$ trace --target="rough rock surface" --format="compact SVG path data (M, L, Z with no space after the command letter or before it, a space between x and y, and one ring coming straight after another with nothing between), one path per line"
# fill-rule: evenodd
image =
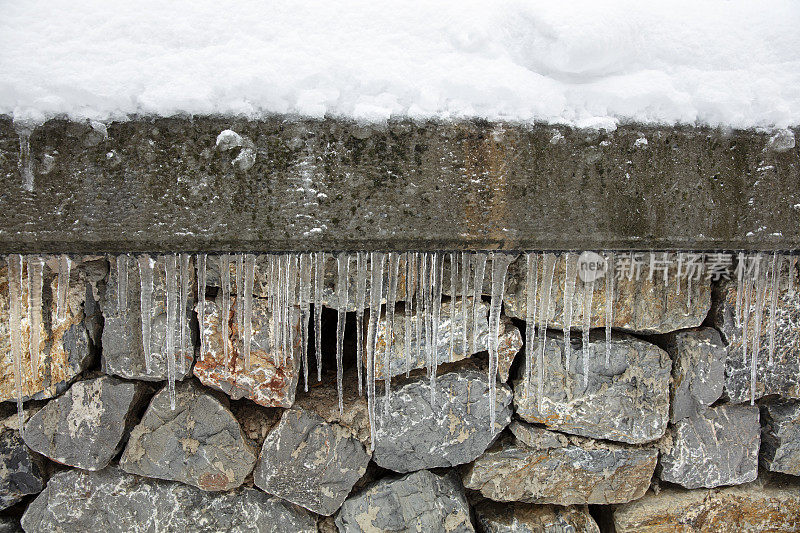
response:
M315 520L308 512L255 489L243 488L231 492L209 493L181 483L141 478L110 467L98 472L71 470L58 473L50 480L45 491L29 506L22 519L22 524L26 531L101 531L110 533L145 532L183 532L187 531L208 532L229 531L243 533L248 532L293 533L297 532L316 533Z
M470 519L468 506L461 484L453 474L442 476L423 470L395 479L384 478L346 500L336 519L336 524L341 533L382 531L403 532L431 531L446 532L474 532Z
M761 479L749 484L719 489L686 491L678 488L667 488L656 494L649 492L641 499L615 508L613 520L617 533L693 533L699 531L706 533L751 532L776 532L787 533L800 531L800 489L796 486Z
M694 282L691 288L691 305L687 310L686 278L681 280L682 287L679 294L676 284L677 263L673 264L669 272L668 282L665 286L660 272L656 272L653 280L648 280L649 268L649 257L645 253L639 279L616 279L614 287L614 310L612 327L631 332L656 334L700 326L708 313L711 303L711 283L705 280ZM526 258L522 256L509 266L506 293L504 299L505 313L511 317L524 319L526 300ZM565 280L564 258L558 258L555 269L550 304L547 315L550 328L562 328L564 321L563 299ZM596 281L593 295L591 319L592 327L605 327L606 276ZM573 314L571 322L574 328L582 319L583 289L581 280L577 278L577 268L573 265L570 271L576 275L576 287L573 297ZM539 279L542 279L541 271L543 261L539 260ZM540 309L537 313L543 319Z
M99 340L100 320L93 292L96 282L105 275L105 263L87 257L72 264L68 296L68 307L65 321L61 323L56 322L56 296L58 262L53 258L45 263L43 275L43 303L40 333L40 352L38 368L32 371L30 353L30 319L28 315L28 294L26 278L23 278L21 289L22 362L23 372L22 386L24 399L47 399L62 393L78 375L91 365L94 355L93 343ZM10 347L9 324L8 277L6 260L0 261L0 401L13 400L17 397L13 361ZM23 266L23 276L27 267Z
M435 403L431 404L431 390L429 378L423 375L402 381L391 391L388 413L384 415L385 403L380 395L376 401L376 443L372 459L380 466L402 473L429 468L453 466L470 462L479 456L510 421L512 393L508 386L498 383L496 391L496 414L495 427L490 431L489 406L488 402L489 386L486 371L465 367L444 372L437 377Z
M19 520L17 518L9 516L0 517L0 533L20 533L23 531L20 524Z
M31 449L59 463L88 470L99 470L105 468L121 448L123 439L135 421L134 417L143 399L145 386L141 383L124 381L110 376L102 376L97 378L75 382L66 393L48 403L31 418L25 426L24 440Z
M470 312L469 298L467 308L468 317L465 325L460 298L455 303L456 319L453 323L453 336L455 340L452 357L450 353L451 335L451 300L442 302L437 351L437 362L442 363L459 361L469 357L475 353L488 350L489 329L488 318L488 303L478 302L477 336L474 347L470 348L475 323ZM398 310L393 321L392 342L392 351L389 367L391 376L398 376L414 369L426 367L428 348L425 334L421 334L421 342L417 343L416 332L411 337L411 357L407 359L405 351L405 311ZM518 328L512 324L510 320L504 317L501 321L498 339L498 373L500 381L506 382L514 359L522 346L522 335ZM381 355L387 342L386 334L387 320L383 314L378 326L378 344L381 348ZM384 358L380 356L376 361L376 379L384 379ZM415 309L411 318L412 332L415 332L420 316ZM467 331L467 346L462 342L465 326Z
M673 361L671 391L670 420L673 424L679 420L700 413L720 398L723 392L725 365L727 352L719 333L713 328L706 327L670 333L659 339L660 344L669 354Z
M340 415L338 404L338 394L335 382L327 381L313 384L307 392L299 392L294 406L296 406L316 413L329 423L336 423L349 431L351 435L358 439L368 448L370 444L370 431L367 399L365 395L359 395L357 387L357 374L354 368L343 373L343 410Z
M102 363L104 372L124 378L148 381L161 381L167 379L166 333L166 282L165 263L163 257L154 257L152 306L150 314L151 328L151 370L149 374L146 370L142 334L142 323L139 268L136 257L132 255L128 258L127 307L123 310L119 309L119 294L118 271L115 258L109 258L112 264L105 290L101 296L101 305L105 320L102 336ZM188 319L185 335L190 348L184 357L184 369L182 373L180 363L176 364L176 377L181 379L190 374L191 366L194 359L194 351L191 347L191 330ZM188 307L184 311L190 319L191 308L196 292L193 279L190 283L190 295ZM181 356L177 350L179 346L180 323L176 320L175 335L176 359ZM193 278L194 268L190 268Z
M712 488L716 486L746 483L756 479L760 438L759 412L757 406L720 405L695 416L683 419L676 424L670 447L662 453L660 460L660 479L676 483L688 488Z
M508 502L514 501L532 503L564 505L601 504L624 503L641 497L649 486L657 460L657 450L649 448L631 448L572 437L569 443L559 447L534 448L520 441L509 438L502 439L463 471L463 480L466 488L478 490L486 497L495 501Z
M763 406L761 410L762 429L761 438L761 459L766 468L771 471L800 476L800 402L784 401Z
M800 399L800 312L800 299L796 294L790 294L787 287L783 287L779 294L776 311L776 347L772 366L769 362L769 334L768 330L770 290L767 291L763 312L763 319L760 349L757 359L756 386L756 399L769 395L779 395L786 398ZM742 345L743 328L737 328L735 317L736 291L736 280L715 288L715 305L711 315L714 325L722 334L723 338L727 343L728 354L725 372L725 393L732 403L740 403L751 400L751 367L752 343L748 348L748 357L745 361ZM756 306L754 301L751 307L750 333L751 340L754 328ZM795 276L794 286L798 287L800 280Z
M558 532L583 533L600 533L599 527L589 513L588 506L577 506L565 507L550 505L536 505L516 503L502 504L487 500L475 506L475 516L479 530L485 533L554 533Z
M301 339L299 313L292 314L292 327L294 331L294 342L285 358L276 348L272 337L273 319L267 299L253 298L252 331L250 358L250 370L246 372L242 346L243 333L237 329L236 296L230 298L229 336L227 342L229 350L227 360L225 356L220 316L222 309L222 299L219 295L216 301L207 298L205 305L205 318L206 352L199 357L194 369L194 374L204 384L224 392L234 399L247 398L265 406L276 407L288 407L292 405L299 376L301 352L300 343Z
M16 430L7 429L0 433L0 511L22 500L25 496L38 493L44 488L46 480L42 460L27 447Z
M263 490L322 515L330 515L339 509L356 482L365 473L369 458L362 443L350 435L348 431L337 424L327 423L317 414L298 408L292 408L284 412L279 423L269 434L264 442L259 460L254 471L254 484Z
M120 460L120 467L127 472L150 477L178 481L211 491L232 489L241 485L246 477L252 470L256 460L255 452L245 438L237 421L228 409L213 396L191 381L176 384L176 409L171 411L167 386L154 396L140 423L133 429L127 446Z
M583 352L579 344L572 344L569 373L565 371L563 336L551 332L546 339L544 361L543 397L540 412L537 398L536 371L532 377L530 395L526 394L524 382L525 365L520 365L514 385L516 413L526 421L545 424L550 428L573 434L637 444L655 440L663 436L667 426L669 411L670 360L666 352L654 345L624 334L612 336L609 365L605 364L606 344L602 333L595 333L590 339L591 353L588 364L588 386L584 389L582 364ZM540 342L537 338L531 352L535 356Z

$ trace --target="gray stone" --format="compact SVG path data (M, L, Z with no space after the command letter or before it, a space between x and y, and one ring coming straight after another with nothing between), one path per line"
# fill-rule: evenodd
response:
M391 392L388 410L384 415L385 405L381 396L376 398L376 443L372 459L380 466L402 473L429 468L453 466L470 462L480 455L494 439L510 422L512 393L507 385L497 384L495 427L490 429L488 396L489 386L486 371L463 367L443 372L437 377L435 402L431 403L430 379L424 375L399 381Z
M762 406L761 411L762 430L761 435L761 459L767 470L800 476L800 402L784 401Z
M20 533L23 531L20 524L19 520L17 518L9 516L0 517L0 533Z
M21 438L18 431L7 429L0 433L0 510L5 509L21 501L26 495L41 493L46 481L43 462L40 457L29 449Z
M550 428L577 435L636 444L652 441L662 437L667 427L669 412L670 359L667 354L657 346L624 334L616 334L612 337L609 364L605 364L606 344L602 333L595 332L590 338L591 353L588 363L588 385L583 387L583 351L580 345L572 343L569 371L565 369L563 336L554 333L548 334L545 346L543 392L540 406L537 396L537 373L533 372L530 394L526 394L524 365L520 365L514 385L514 400L517 414L526 421L545 424ZM537 338L531 350L535 357L540 342Z
M565 507L550 505L536 505L517 503L506 503L502 504L486 500L475 507L475 515L479 531L483 533L600 533L600 529L590 514L587 506L577 506Z
M800 310L800 300L795 293L791 295L784 285L779 292L776 309L776 339L773 365L769 365L769 311L770 289L767 290L764 306L760 348L757 359L755 399L770 395L779 395L785 398L800 399ZM751 395L752 340L756 310L755 301L751 304L750 339L747 358L745 358L742 345L744 328L737 327L735 316L737 281L731 281L715 287L714 307L711 314L714 326L720 331L727 345L727 357L725 373L725 395L734 403L749 402ZM794 287L798 287L800 279L795 271Z
M24 438L28 446L35 451L59 463L88 470L99 470L105 468L123 445L123 439L131 428L145 393L145 387L140 383L123 381L109 376L102 376L97 378L77 382L63 395L49 402L29 420L25 427Z
M561 505L610 504L624 503L641 497L649 486L657 461L658 452L655 448L630 447L599 442L572 436L567 443L559 447L535 448L512 438L503 438L463 471L463 481L466 488L480 491L484 496L495 501Z
M701 412L718 400L722 396L725 377L725 364L727 352L719 333L715 329L706 327L670 333L659 339L659 343L669 354L673 361L672 370L670 417L672 423Z
M396 479L384 478L346 500L336 519L336 525L341 533L364 533L376 531L406 532L433 531L450 533L455 532L473 532L468 505L461 484L453 474L442 476L423 470Z
M688 488L713 487L746 483L756 479L760 438L759 412L757 406L720 405L695 416L680 420L675 426L674 434L660 457L660 479L676 483Z
M547 449L560 448L568 446L570 442L568 436L563 434L530 424L515 420L510 424L509 428L518 441L532 448L541 449Z
M223 404L193 381L176 383L176 410L171 410L167 386L154 396L140 423L133 429L127 446L120 460L120 467L127 472L155 478L179 481L210 491L227 490L240 486L255 464L256 454L244 436L238 422Z
M262 447L260 457L254 472L254 484L263 490L322 515L330 515L339 509L356 482L365 473L369 458L362 444L339 425L327 423L317 414L298 408L292 408L284 412L279 423L268 435Z
M110 257L111 267L105 289L102 293L100 303L105 321L102 333L102 367L104 372L124 378L148 381L162 381L167 379L165 287L166 283L165 265L163 256L151 256L156 262L153 268L154 286L150 318L151 324L151 372L147 372L146 368L142 336L139 268L136 256L132 255L128 259L127 307L123 310L118 309L118 271L115 257ZM189 324L195 294L196 294L193 265L190 269L192 279L190 283L190 296L187 307L184 311L187 315L187 328L185 333L189 349L184 356L184 371L181 372L180 362L176 364L176 379L182 379L191 374L191 368L194 357L194 352ZM176 360L182 355L178 352L179 346L180 323L176 320L175 334Z
M61 472L52 477L43 493L30 504L22 519L22 525L27 532L52 531L58 533L78 531L101 531L109 533L148 532L199 532L210 533L224 531L240 533L316 533L315 519L310 513L253 488L243 488L228 492L209 493L181 483L143 478L110 467L98 472L72 470Z

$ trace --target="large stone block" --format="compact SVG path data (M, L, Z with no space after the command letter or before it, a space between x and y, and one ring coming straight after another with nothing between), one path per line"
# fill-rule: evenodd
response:
M581 533L600 533L600 529L590 514L587 506L577 506L565 507L550 505L536 505L517 503L506 503L502 504L487 500L474 507L477 525L482 533L552 533L560 532Z
M39 493L43 490L46 481L45 466L41 457L30 450L25 444L18 431L13 429L5 429L0 434L0 510L5 509L23 500L26 496Z
M657 346L624 334L612 336L609 364L605 365L606 345L603 335L596 332L591 336L587 387L583 385L583 351L580 345L572 344L568 373L562 335L549 333L545 340L543 392L540 407L537 395L537 377L535 359L530 394L526 394L524 365L520 365L514 385L514 400L517 414L526 421L545 424L550 428L577 435L637 444L655 440L663 436L667 426L669 411L669 386L671 362L667 354ZM528 356L537 357L541 339L536 339Z
M367 399L364 391L359 396L357 381L357 374L355 369L351 369L343 373L343 411L339 412L337 384L331 381L324 381L313 386L307 391L299 393L294 406L314 412L323 418L327 423L335 423L349 431L351 435L358 439L369 449L370 443L370 429Z
M762 406L761 411L762 430L761 437L761 461L771 471L800 476L800 402L792 401L784 401Z

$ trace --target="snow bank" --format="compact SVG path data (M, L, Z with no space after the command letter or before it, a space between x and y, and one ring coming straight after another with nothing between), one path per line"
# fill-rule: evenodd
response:
M55 0L4 2L0 27L0 113L32 121L65 114L74 119L119 120L134 114L240 114L255 117L278 112L314 117L333 115L378 122L394 116L447 119L473 117L514 121L612 127L619 122L708 124L735 127L781 127L800 124L800 4L793 0L567 2L477 1L428 2L408 1L304 1L141 0L134 2Z

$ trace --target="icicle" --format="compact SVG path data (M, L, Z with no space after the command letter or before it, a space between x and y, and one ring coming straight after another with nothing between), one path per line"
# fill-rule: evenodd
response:
M400 255L391 251L388 255L388 287L387 296L386 319L385 341L384 354L384 377L385 387L384 404L385 402L384 414L388 413L391 377L390 366L393 353L393 331L399 270L399 263Z
M167 361L168 383L168 389L171 409L175 411L175 377L176 373L175 350L175 333L177 314L177 303L176 299L177 287L177 258L175 254L169 254L165 258L166 293L165 293L167 317L166 332L166 351L165 356Z
M66 320L66 315L68 304L68 294L72 260L65 254L60 256L59 261L59 268L57 281L56 314L56 320L59 325Z
M20 434L22 437L24 426L23 393L22 378L23 374L22 365L22 354L23 350L22 341L21 314L21 288L22 266L22 256L18 254L12 254L6 257L8 268L9 316L8 328L10 337L10 344L13 362L13 368L17 398L17 410Z
M312 263L312 255L305 253L300 256L300 288L301 332L302 354L301 364L303 368L304 386L304 390L308 392L308 352L309 330L311 295Z
M571 362L571 334L573 307L573 300L576 281L575 280L575 273L571 268L573 261L570 253L565 253L565 275L563 305L563 326L565 367L567 374L570 370Z
M431 406L435 405L436 381L439 359L440 331L439 333L442 294L443 274L443 266L444 256L439 252L434 252L431 256L431 281L430 285L431 291L431 312L432 348L431 353L432 365L430 377Z
M742 318L742 346L743 360L745 364L748 359L748 348L750 312L751 304L751 291L752 283L750 279L744 279L744 288Z
M414 261L415 276L417 281L416 302L417 309L416 334L417 346L416 344L417 354L417 361L428 360L428 356L423 347L423 339L425 336L425 326L427 318L425 311L426 307L425 294L426 283L424 283L424 278L426 258L425 253L416 253Z
M322 294L324 281L325 252L316 252L314 256L314 270L314 319L315 341L315 351L317 363L317 377L320 382L322 378L322 343L321 339L322 315Z
M680 295L681 283L681 275L684 257L684 252L680 252L675 254L677 258L676 279L676 295ZM610 257L613 258L613 252Z
M285 358L284 362L289 360L294 357L295 333L293 325L294 321L293 318L297 302L296 297L298 258L298 254L287 254L286 283L286 305L284 319L285 328L287 333L285 337L287 344L287 348L285 351Z
M606 344L605 355L605 365L608 366L610 362L611 344L611 332L613 321L613 305L614 293L615 271L615 256L613 252L607 253L607 266L605 286L606 288L605 314L605 340ZM680 279L679 274L676 277L676 283L680 288Z
M538 411L542 412L543 399L544 357L546 346L546 335L549 315L551 291L553 282L556 258L554 254L544 254L540 294L539 317L539 346L537 362L537 391Z
M512 255L501 253L492 253L491 294L489 314L488 344L489 358L489 399L490 421L490 431L494 433L496 413L496 385L498 369L499 348L498 344L500 329L500 316L505 288L505 280L508 268L513 259Z
M206 279L206 272L207 254L203 253L197 255L197 269L198 283L197 288L198 314L198 318L200 334L200 361L204 360L206 345L205 320L205 301Z
M143 254L138 257L139 272L140 280L140 314L142 333L142 344L144 353L146 372L150 375L152 363L151 336L152 314L152 300L154 280L153 275L153 269L155 265L155 261L147 254Z
M359 395L363 394L362 386L363 380L362 369L364 361L364 342L363 333L364 311L366 304L366 281L367 277L366 262L366 253L362 252L358 252L356 256L356 300L355 304L356 310L356 317L357 335L356 344L357 352L356 363Z
M120 316L124 316L127 311L128 279L128 254L119 254L116 259L117 269L117 281L118 285L117 289L118 297L118 312Z
M469 268L471 256L470 252L461 252L461 304L462 326L462 341L461 346L464 359L472 354L467 353L468 344L468 326L469 308L468 304L469 290Z
M189 294L189 277L190 255L183 252L180 256L180 296L178 313L179 319L179 337L180 341L179 354L179 363L178 367L181 374L185 373L185 359L190 356L189 349L189 334L187 320L187 313Z
M761 253L757 257L756 273L755 277L756 299L755 303L756 307L752 352L751 357L751 397L750 402L752 406L755 400L756 378L757 365L761 344L761 334L763 311L767 282L768 272L767 268L761 266Z
M781 258L776 252L773 256L771 277L772 275L772 283L770 299L770 313L768 329L770 339L768 364L772 367L774 360L775 342L776 317L778 294L780 287Z
M275 255L268 255L269 269L268 288L270 311L272 318L270 322L270 333L273 343L272 357L273 362L276 366L280 365L281 356L280 355L280 340L279 342L280 329L279 325L280 319L280 301L278 287L279 285L278 280L280 273L280 263L279 256Z
M584 297L582 335L582 361L583 383L583 387L586 388L588 384L588 364L591 354L591 347L589 341L589 336L591 325L592 302L594 287L594 280L590 281L584 283Z
M246 372L250 372L251 363L250 356L252 332L253 294L253 290L255 270L255 254L246 254L244 264L243 305L243 339L244 367Z
M30 141L32 129L26 126L16 127L19 138L20 152L18 166L21 175L23 179L23 188L27 191L34 191L34 182L33 159L31 152Z
M742 303L744 284L746 266L745 255L742 251L738 254L737 271L737 291L735 309L735 323L737 328L742 328Z
M406 376L408 376L412 365L411 349L412 325L413 300L415 265L412 260L415 255L411 252L406 252L405 257L406 272L405 283L404 318L404 349L406 364Z
M473 319L472 338L470 348L470 354L474 353L477 342L479 308L482 294L482 288L487 258L487 253L474 253L476 264L473 290L474 288L474 298L472 303L473 309Z
M221 254L219 257L219 262L220 278L222 287L222 310L220 314L224 359L226 365L229 360L229 340L230 336L229 331L230 309L230 256L227 254Z
M449 345L449 361L454 362L455 346L455 339L456 303L457 299L456 295L458 271L458 265L455 252L451 252L449 255L450 267L450 310Z
M538 269L539 255L535 253L530 252L526 254L526 313L525 317L526 323L525 354L525 390L526 398L530 397L531 381L533 365L533 346L536 324L536 297L538 281Z
M385 258L384 254L380 252L371 252L370 261L371 274L370 285L370 314L367 337L367 383L368 413L371 437L370 445L371 451L374 450L376 437L375 422L375 359L377 348L377 328L381 307L381 301L383 282L383 274Z
M430 253L422 252L420 258L419 272L420 280L420 287L422 295L422 305L418 307L418 313L422 322L425 339L425 356L427 376L431 376L433 363L432 350L432 335L431 326L430 273L428 265Z
M692 309L692 275L690 272L687 278L687 314L690 314ZM700 259L701 263L704 262L704 254L700 254ZM699 278L699 270L698 272L698 280Z
M236 312L237 336L241 337L243 330L243 320L244 316L243 307L243 286L244 254L238 253L236 256L235 270L236 284Z
M27 261L28 301L28 315L30 331L29 344L32 370L34 377L38 374L41 339L43 275L44 259L40 256L28 256Z
M788 292L790 296L794 296L795 292L794 285L794 280L796 272L797 256L791 256L789 266L789 273Z
M343 365L342 360L344 332L345 334L346 312L348 305L349 283L349 267L350 257L346 252L342 252L337 255L337 323L336 346L337 385L339 412L340 416L343 414Z

